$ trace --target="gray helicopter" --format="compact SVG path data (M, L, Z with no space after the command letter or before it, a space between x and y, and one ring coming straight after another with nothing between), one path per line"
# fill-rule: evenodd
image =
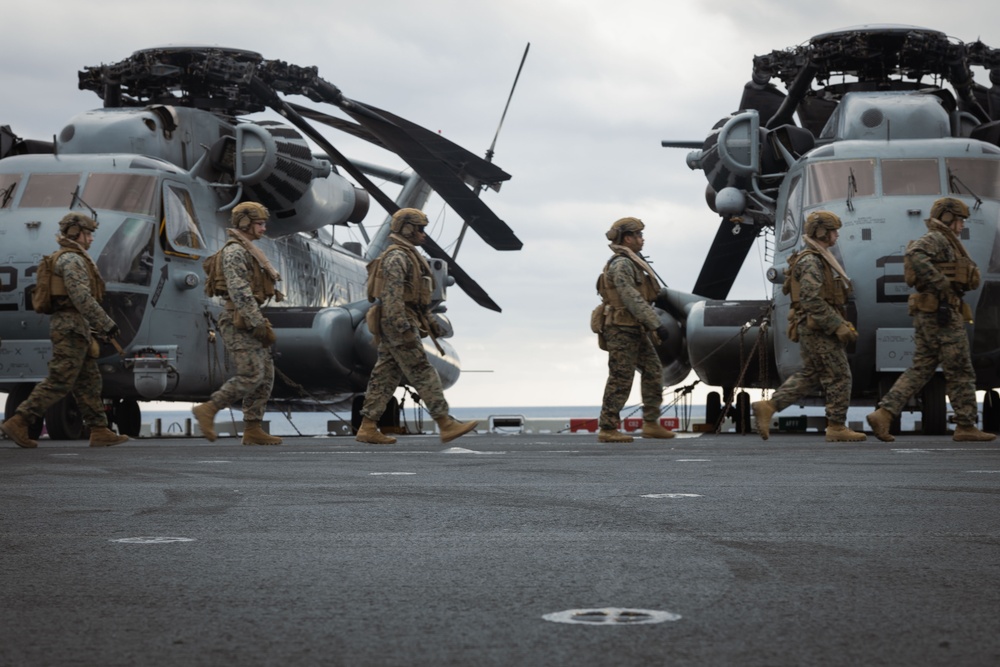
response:
M263 248L282 276L286 300L266 312L277 333L275 403L280 406L344 403L364 391L377 354L365 325L367 264L387 247L389 216L401 207L423 207L433 190L495 250L520 250L522 243L479 197L484 188L498 189L511 176L492 163L492 147L485 160L434 133L391 113L351 99L309 67L298 67L248 51L215 47L166 47L139 51L117 63L80 70L79 88L97 93L104 107L78 114L49 142L21 139L6 126L0 127L0 391L8 393L5 412L8 416L46 374L49 356L48 318L32 311L30 295L39 258L54 250L58 219L72 208L88 212L101 224L91 252L109 288L103 305L120 328L121 353L106 343L99 361L110 419L124 435L138 435L141 425L140 401L202 401L235 371L215 330L221 303L204 295L202 261L224 244L229 210L244 200L266 205L273 216ZM445 314L446 285L458 285L479 305L499 312L500 307L435 241L424 244L437 278L434 311L446 335L425 349L447 388L460 374L459 357L447 339L453 332ZM348 160L313 124L324 124L397 154L413 172ZM51 408L44 422L53 439L80 438L84 426L71 396ZM371 239L358 227L367 244L335 242L333 228L362 222L373 198L386 213L385 221ZM290 102L291 94L341 110L348 119ZM288 122L254 121L246 116L270 109ZM370 176L399 187L394 199L372 182Z
M945 195L960 198L971 210L962 241L983 274L982 286L964 297L974 310L974 324L968 326L978 390L985 390L984 429L997 432L1000 421L1000 253L1000 52L978 41L966 44L933 30L903 25L863 25L817 35L801 46L754 57L751 81L746 84L738 111L720 120L704 142L663 141L662 146L696 148L686 158L690 168L703 170L708 181L706 200L722 220L691 294L667 289L658 301L662 319L679 334L661 348L667 384L679 383L693 368L700 381L723 390L710 393L707 409L710 422L734 406L737 425L745 429L750 419L750 396L740 388L774 388L802 366L797 345L788 340L784 327L790 303L781 288L789 255L803 247L802 224L810 211L822 209L836 213L844 224L834 251L854 282L854 298L847 310L861 337L848 352L853 375L852 402L871 406L909 364L913 351L913 330L906 303L909 290L903 279L903 256L907 242L922 235L932 202ZM773 265L768 271L774 297L767 300L726 300L748 252L762 234ZM939 372L908 408L921 411L923 433L939 435L947 432L945 382ZM974 81L973 67L989 71L989 89ZM784 92L770 82L781 80Z

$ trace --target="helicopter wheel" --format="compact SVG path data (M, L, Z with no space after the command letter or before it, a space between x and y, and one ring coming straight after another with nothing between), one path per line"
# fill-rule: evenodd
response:
M717 427L719 423L722 413L721 396L719 392L712 391L707 394L706 400L705 423L713 426L713 432L717 432Z
M936 373L922 390L922 411L923 431L924 435L947 435L946 383L944 377L940 373Z
M990 390L985 393L984 400L982 418L984 431L996 433L1000 431L1000 393L996 390Z
M399 402L394 395L388 402L385 410L377 423L379 429L386 433L397 433L401 432L400 425L400 413ZM363 394L354 397L352 404L352 416L351 420L353 432L356 435L363 419L360 411L364 403L365 396Z
M35 385L27 384L18 384L8 393L5 405L4 415L6 420L13 417L16 412L18 406L27 399ZM40 437L43 427L43 421L40 419L28 426L28 433L30 438L36 440Z
M58 401L47 410L45 416L45 423L50 437L55 440L77 440L89 436L88 430L83 423L82 416L75 400L72 395L68 395Z
M735 414L735 423L737 432L743 434L750 433L750 420L751 404L748 392L739 392L736 397Z
M111 421L116 425L120 434L132 437L138 437L140 433L142 424L141 409L137 400L131 399L121 399L114 402L111 409Z

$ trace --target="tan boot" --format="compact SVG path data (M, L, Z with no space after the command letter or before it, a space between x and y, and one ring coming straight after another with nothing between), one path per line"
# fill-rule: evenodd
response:
M657 421L644 421L641 433L643 438L669 439L675 437L675 433L665 428Z
M479 421L463 422L458 422L448 415L442 418L435 421L439 425L439 429L442 443L447 443L475 429Z
M623 433L615 429L607 429L601 428L598 434L598 442L609 443L629 443L633 442L633 437Z
M214 427L214 418L219 409L211 400L193 407L192 411L196 419L204 437L210 441L215 441L217 437Z
M866 435L852 430L843 424L830 424L826 429L826 442L857 442L866 440Z
M91 427L90 432L90 436L89 447L105 447L118 445L128 441L128 437L124 435L118 435L106 427Z
M753 402L751 405L757 425L757 429L760 435L763 440L768 440L772 416L777 410L777 406L773 400Z
M272 436L263 430L262 425L260 421L245 421L245 428L242 440L242 445L278 445L282 444L282 439L276 436Z
M986 442L994 440L997 435L989 433L981 431L974 425L968 426L958 425L953 435L953 440L961 442Z
M876 411L867 415L866 419L876 437L883 442L892 442L896 439L888 432L894 417L889 411L883 408L878 408Z
M356 435L356 440L360 442L374 444L393 444L397 442L396 438L383 434L378 428L377 423L373 420L368 418L364 418Z
M12 417L0 424L0 429L19 446L23 448L37 448L38 442L30 438L29 431L29 423L19 412Z

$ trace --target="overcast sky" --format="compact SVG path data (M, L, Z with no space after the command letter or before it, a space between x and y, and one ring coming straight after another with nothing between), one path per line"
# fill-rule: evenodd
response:
M481 156L491 144L526 43L531 49L496 146L495 162L514 176L499 193L487 192L483 198L525 243L520 252L496 252L469 233L457 260L504 309L500 314L480 308L456 288L449 291L449 311L457 332L454 341L466 372L446 396L454 406L593 405L600 404L607 362L587 324L597 300L593 284L609 253L604 233L615 219L631 214L647 223L645 252L670 287L690 291L719 222L704 203L704 175L686 168L686 150L660 148L661 139L702 140L716 121L736 109L755 55L798 45L817 34L860 24L893 23L933 28L961 40L1000 45L1000 8L984 1L781 2L769 0L692 0L683 4L648 0L516 0L485 3L467 0L316 1L310 0L175 1L163 3L37 1L8 3L3 12L1 122L25 138L50 139L73 114L101 105L95 94L77 90L77 70L123 59L137 49L174 44L204 44L256 50L266 58L314 66L348 97L388 110L437 132ZM769 298L758 248L752 251L731 298ZM453 243L462 221L434 197L427 208L434 236L443 247ZM396 157L329 129L325 134L348 156L404 167ZM383 217L374 202L366 224L373 230ZM338 241L353 239L338 229Z

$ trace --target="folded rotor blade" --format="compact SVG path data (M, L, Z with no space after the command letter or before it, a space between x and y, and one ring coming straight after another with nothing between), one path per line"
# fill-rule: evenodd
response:
M732 234L733 224L728 218L723 218L693 289L693 293L709 299L726 299L757 236L757 229L748 225L738 234Z

